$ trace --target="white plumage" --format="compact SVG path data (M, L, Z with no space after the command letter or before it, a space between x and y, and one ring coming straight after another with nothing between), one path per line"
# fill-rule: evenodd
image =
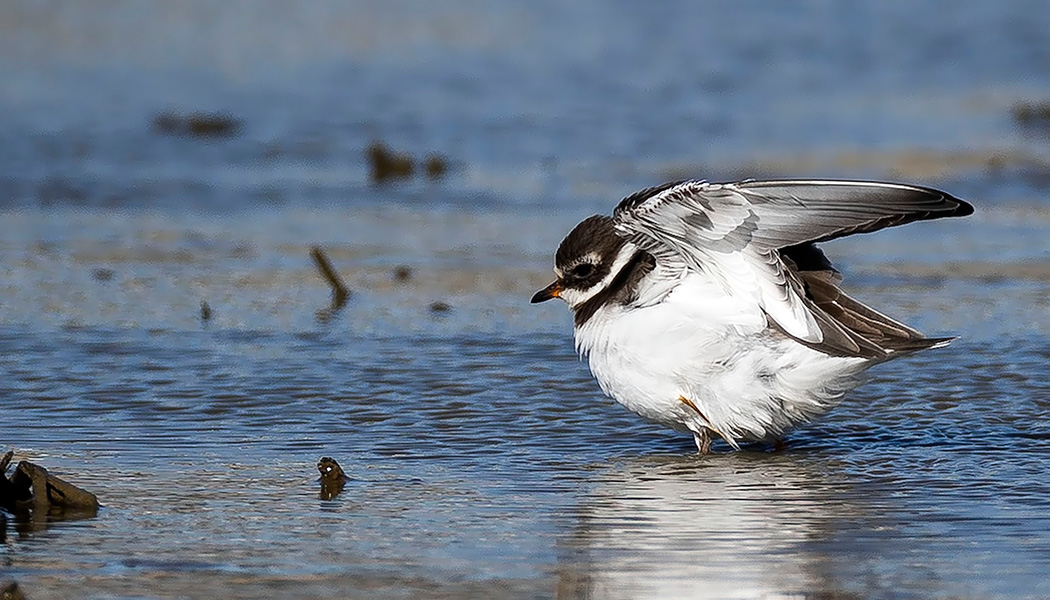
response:
M865 359L829 356L769 330L766 319L756 303L741 303L700 274L687 274L663 301L641 309L614 304L603 306L585 323L574 330L577 350L589 359L590 368L604 392L643 418L702 437L711 429L736 448L740 441L774 441L790 428L825 412L856 383L856 376L865 366Z
M888 183L816 180L710 184L698 181L677 182L643 190L624 199L611 217L594 216L582 222L563 240L556 257L557 280L532 298L536 302L559 296L575 311L575 343L605 393L648 420L694 434L700 452L708 451L712 431L734 447L745 441L777 441L788 430L826 412L857 384L862 370L901 354L947 344L949 338L930 338L850 298L836 287L840 277L814 243L912 221L971 214L971 206L938 190Z

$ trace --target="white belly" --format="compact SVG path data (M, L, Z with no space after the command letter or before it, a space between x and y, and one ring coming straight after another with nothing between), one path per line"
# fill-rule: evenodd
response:
M644 418L679 430L696 432L712 428L734 446L740 441L769 441L779 438L786 430L826 412L858 381L857 375L869 365L864 359L833 357L817 352L767 328L765 317L757 307L742 306L701 282L685 282L661 303L645 308L627 309L611 305L603 308L575 332L577 348L589 358L590 368L604 392Z

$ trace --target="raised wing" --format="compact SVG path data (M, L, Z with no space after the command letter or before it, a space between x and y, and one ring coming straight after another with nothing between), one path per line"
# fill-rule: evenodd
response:
M786 263L780 250L920 220L972 214L972 206L938 190L900 184L857 181L812 180L781 181L748 181L732 184L712 184L700 181L682 181L644 190L626 198L614 211L615 228L663 261L683 264L708 274L732 296L755 303L787 334L812 345L822 345L830 335L842 354L870 355L852 341L833 319L806 296L806 282L794 263Z

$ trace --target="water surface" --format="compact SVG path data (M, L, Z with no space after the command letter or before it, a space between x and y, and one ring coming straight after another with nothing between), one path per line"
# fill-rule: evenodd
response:
M456 597L675 598L1044 597L1050 595L1050 475L1045 461L1050 405L1050 219L1046 131L1014 122L1010 107L1050 96L1050 15L1040 3L894 3L793 7L749 1L660 5L445 3L254 4L187 2L149 9L19 1L0 13L0 370L0 443L97 494L105 506L90 520L12 518L0 551L0 579L16 579L32 598ZM920 224L827 244L854 295L932 335L960 335L952 346L882 365L829 416L792 434L780 453L758 447L697 458L691 439L642 422L603 396L572 350L570 314L560 304L528 305L530 294L550 281L553 249L573 224L639 187L679 176L719 178L771 175L894 178L943 187L978 206L969 219ZM440 151L453 167L446 178L372 185L363 155L374 138L416 157ZM206 138L159 133L153 122L166 111L227 113L241 124L235 136ZM340 311L308 256L311 245L323 246L354 294ZM334 456L353 478L338 498L320 500L315 462Z

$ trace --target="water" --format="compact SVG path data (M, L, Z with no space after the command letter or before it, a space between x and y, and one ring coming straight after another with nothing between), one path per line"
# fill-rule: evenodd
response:
M12 519L0 551L0 580L17 579L30 598L485 597L709 597L713 598L1038 597L1050 596L1050 476L1045 461L1050 405L1049 143L1044 130L1014 123L1010 107L1050 96L1050 15L1039 2L779 6L758 2L675 3L660 5L446 3L259 5L187 2L161 7L18 2L0 13L0 406L2 446L99 495L104 507L91 520ZM571 225L634 189L681 175L713 178L778 175L898 178L943 187L978 205L969 219L920 224L826 245L856 296L932 335L960 335L952 346L883 365L831 415L794 433L780 453L754 448L697 458L691 439L642 422L603 396L572 350L570 316L562 305L528 305L530 294L549 282L553 249ZM362 153L373 138L416 156L440 151L453 165L447 178L371 185ZM211 138L162 135L151 123L164 112L227 112L242 124L235 136ZM322 245L354 293L336 312L307 251ZM326 454L339 460L352 479L336 499L320 500L315 461ZM393 277L399 264L413 269L407 282Z

